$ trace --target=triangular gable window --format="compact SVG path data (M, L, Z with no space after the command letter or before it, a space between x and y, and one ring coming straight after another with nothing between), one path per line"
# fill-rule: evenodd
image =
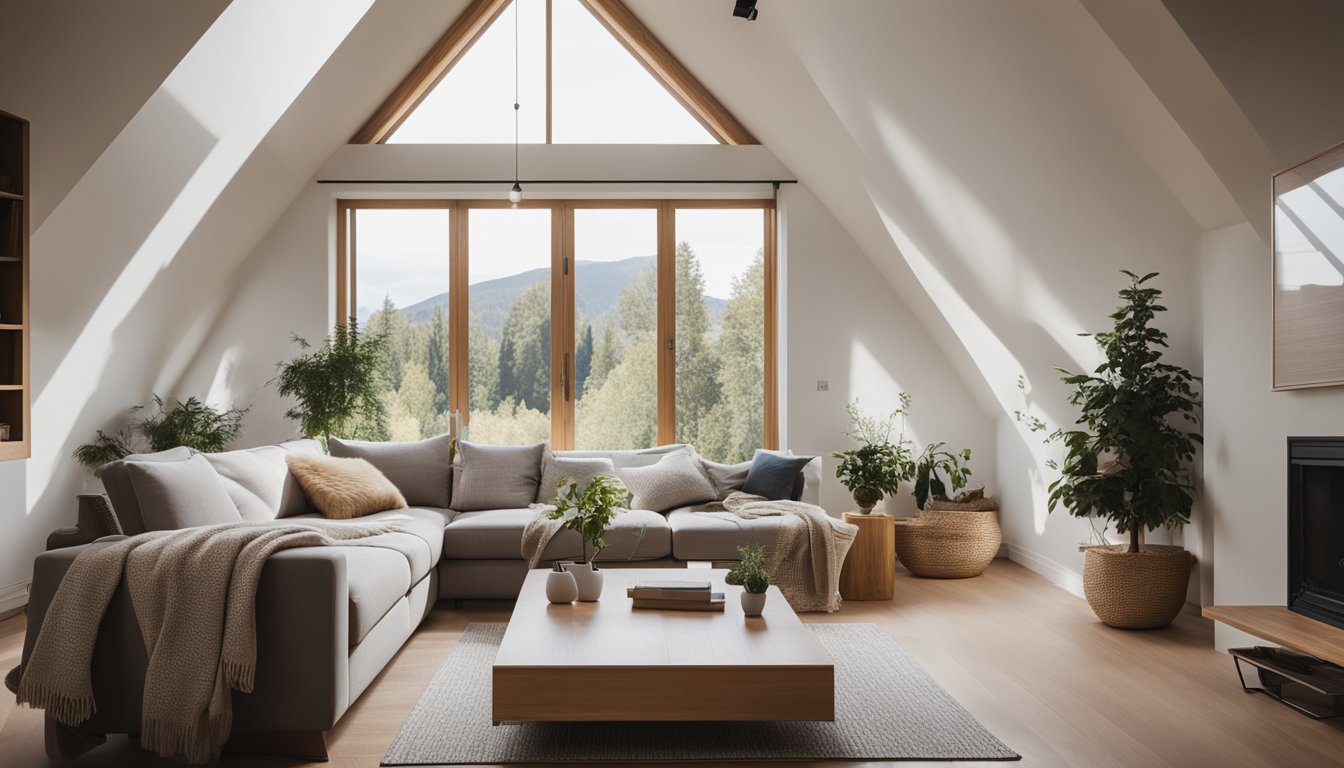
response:
M754 139L680 64L618 0L476 0L351 142L355 143L512 143L514 139L514 37L518 39L518 140L523 143L755 143Z

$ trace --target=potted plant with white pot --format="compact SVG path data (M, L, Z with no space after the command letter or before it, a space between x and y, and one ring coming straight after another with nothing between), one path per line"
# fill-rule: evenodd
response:
M740 558L739 562L732 567L726 580L727 583L742 586L744 590L740 599L744 615L748 617L756 617L761 615L766 604L767 592L771 582L771 573L765 548L760 545L738 547L738 551Z
M898 494L900 483L912 479L914 470L910 443L904 434L904 419L912 402L908 393L901 392L900 406L884 419L866 415L860 409L857 399L845 407L853 425L845 434L860 445L856 448L836 453L832 456L839 460L836 476L844 487L850 491L860 513L869 514L874 506L886 496ZM898 418L903 426L894 442L892 436Z
M581 490L574 478L562 478L558 484L554 510L549 513L550 519L561 521L561 528L573 530L583 539L583 560L578 563L565 563L563 568L573 574L577 587L577 600L584 602L598 601L602 591L603 574L593 562L606 546L605 537L606 529L616 515L617 509L625 505L628 494L626 486L617 478L599 474Z
M1046 439L1064 444L1064 462L1050 464L1062 474L1049 487L1049 510L1062 506L1073 516L1102 518L1129 538L1126 544L1085 547L1084 589L1089 603L1102 622L1119 628L1159 628L1171 623L1184 605L1193 556L1182 547L1145 544L1142 531L1180 527L1189 521L1194 498L1191 464L1203 437L1198 433L1200 401L1196 388L1198 379L1185 368L1162 361L1168 334L1150 325L1158 312L1167 311L1159 302L1162 291L1147 284L1157 273L1140 276L1124 270L1131 283L1118 293L1124 303L1112 314L1113 330L1094 335L1106 359L1090 374L1076 374L1059 368L1063 382L1074 388L1068 402L1079 407L1078 428L1057 430Z

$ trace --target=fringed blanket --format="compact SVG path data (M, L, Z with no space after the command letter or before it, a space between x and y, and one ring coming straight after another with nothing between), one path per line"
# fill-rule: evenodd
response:
M210 762L231 733L231 691L252 691L256 661L255 592L268 556L292 547L362 543L354 541L398 530L397 521L377 523L305 524L244 522L171 531L151 532L84 551L74 560L54 595L20 683L16 700L44 710L54 719L74 727L96 712L89 670L99 627L111 599L124 575L148 655L142 712L141 745L164 756L183 756L193 763Z
M751 519L775 516L788 517L779 524L772 556L773 568L771 580L781 591L795 612L834 612L840 608L839 580L842 565L858 531L857 526L832 518L820 507L802 502L785 500L770 500L740 492L731 492L724 501L695 508L698 513L730 518Z

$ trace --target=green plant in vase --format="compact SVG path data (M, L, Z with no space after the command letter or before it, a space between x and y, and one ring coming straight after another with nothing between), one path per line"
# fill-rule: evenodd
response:
M574 479L565 476L558 483L554 508L548 515L549 519L561 521L561 528L575 531L583 539L583 562L566 564L565 569L573 573L578 586L578 600L583 601L596 601L602 592L603 574L594 566L594 561L606 546L606 530L620 509L627 503L628 489L618 478L599 474L581 489Z
M953 501L948 489L954 495L967 485L972 473L967 464L972 456L969 448L956 453L946 450L943 441L928 445L914 461L914 495L918 509L923 510L927 501L931 498L940 501Z
M746 616L760 616L766 601L766 594L770 585L772 569L766 549L762 545L740 546L738 550L740 560L730 570L726 582L730 584L743 586L744 591L741 597L742 608Z
M911 399L907 393L901 393L900 406L883 419L863 414L857 400L845 406L853 426L845 434L860 445L856 448L836 453L832 456L839 460L835 476L850 493L862 513L868 513L883 497L899 493L900 483L913 478L915 466L909 441L904 435L904 419L908 415ZM899 419L901 428L894 443L891 436Z

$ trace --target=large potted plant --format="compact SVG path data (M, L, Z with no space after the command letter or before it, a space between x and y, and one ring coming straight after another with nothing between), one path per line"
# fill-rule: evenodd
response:
M898 494L901 482L912 479L914 468L909 440L904 436L904 420L911 402L910 396L903 392L900 396L900 406L884 419L866 415L861 411L857 400L845 406L853 425L845 434L860 445L856 448L836 453L832 456L839 460L835 475L852 496L861 514L868 514L876 504L886 496ZM891 437L899 418L902 428L894 443Z
M914 460L914 498L921 513L915 518L896 520L896 552L901 563L915 576L930 578L969 578L982 574L997 554L1001 541L996 504L984 495L983 487L959 492L969 484L971 451L967 448L957 452L947 450L943 441L928 445Z
M385 408L382 396L385 386L382 376L386 362L387 338L384 333L361 332L356 317L350 317L346 323L337 323L329 337L316 347L296 335L292 339L301 351L292 361L278 364L279 374L274 380L281 396L293 397L297 403L285 412L286 417L298 422L303 436L320 439L325 447L328 438L333 436L385 440L387 436Z
M129 426L110 433L99 429L93 440L77 447L72 456L97 476L101 467L108 463L145 450L157 452L183 446L202 452L223 452L239 433L247 408L218 409L203 402L193 396L184 401L173 401L170 405L155 393L152 409L147 411L144 406L134 406L131 413L144 415Z
M1131 283L1118 293L1124 303L1112 314L1113 330L1094 335L1106 359L1090 374L1076 374L1059 368L1063 382L1074 388L1068 402L1080 408L1076 429L1055 431L1048 439L1061 442L1066 450L1058 479L1049 486L1049 510L1062 506L1073 516L1102 518L1119 533L1128 535L1128 543L1085 548L1084 589L1089 603L1102 622L1120 628L1155 628L1169 625L1184 605L1193 557L1181 547L1145 544L1142 531L1180 527L1189 521L1194 497L1190 466L1202 437L1198 432L1200 403L1196 388L1198 379L1184 368L1162 361L1168 334L1152 326L1156 314L1167 309L1158 303L1162 291L1147 284L1157 273L1140 276L1124 270Z
M583 539L583 560L579 563L567 563L563 567L575 576L579 601L587 602L599 600L603 585L603 574L593 562L606 546L605 535L607 527L616 515L616 510L626 504L628 490L620 480L612 476L598 475L581 490L576 481L569 477L562 478L557 485L557 493L554 508L549 514L549 519L561 521L561 528L576 531Z

